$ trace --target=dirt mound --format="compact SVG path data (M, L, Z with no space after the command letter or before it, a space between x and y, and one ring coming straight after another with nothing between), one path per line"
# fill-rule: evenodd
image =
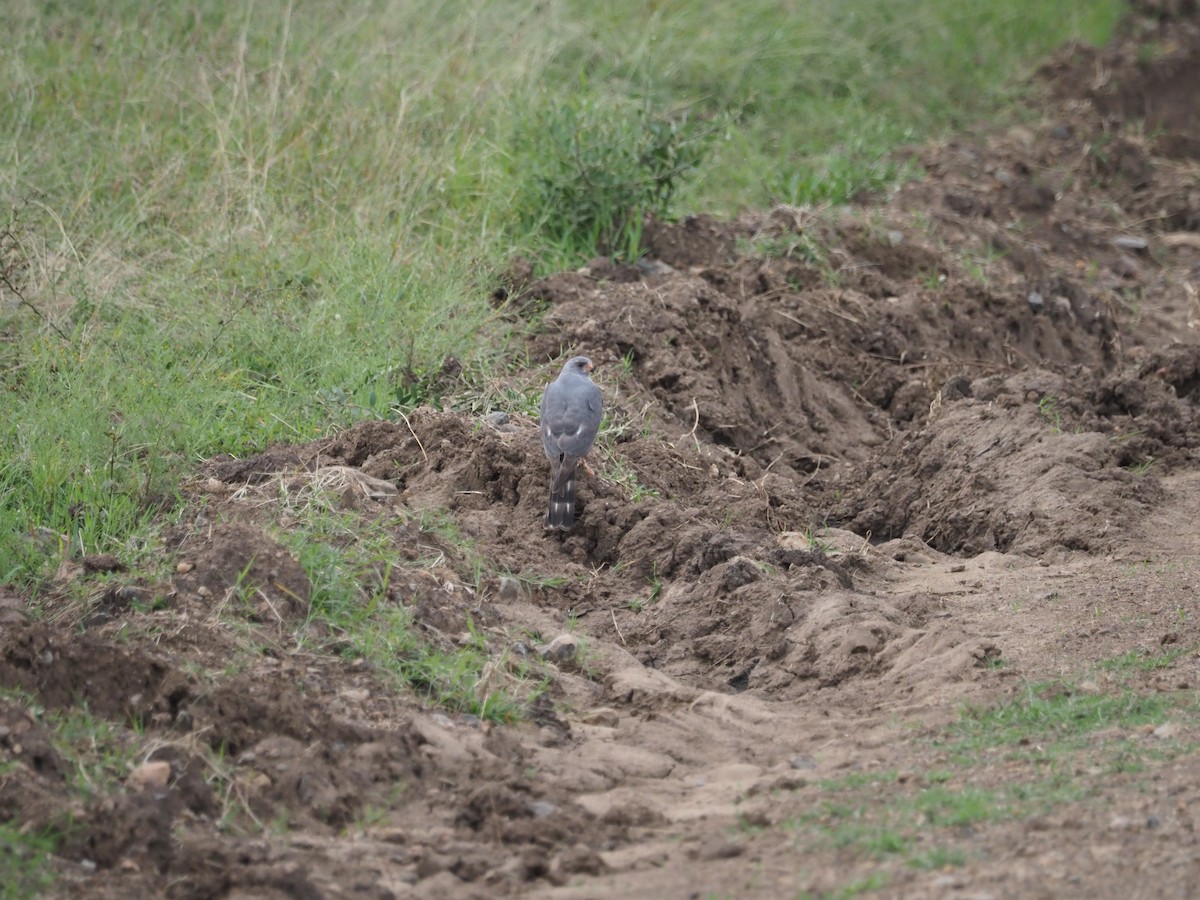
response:
M1200 122L1197 118L1198 102L1192 87L1200 76L1200 26L1192 4L1190 9L1171 10L1164 8L1150 12L1153 18L1128 18L1124 25L1125 39L1102 49L1075 45L1059 54L1058 58L1045 66L1042 73L1057 98L1067 102L1087 100L1113 130L1136 125L1147 137L1147 148L1154 156L1183 160L1200 160ZM1144 172L1151 167L1144 155L1136 167ZM1137 42L1139 53L1129 53L1129 41Z

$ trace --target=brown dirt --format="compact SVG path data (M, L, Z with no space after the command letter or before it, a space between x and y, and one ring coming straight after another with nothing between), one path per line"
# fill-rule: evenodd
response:
M308 446L275 446L248 460L211 460L191 486L186 516L165 532L161 568L125 571L120 560L65 562L37 620L11 590L0 603L0 819L65 833L54 862L59 896L282 897L768 897L864 891L902 897L1187 897L1200 881L1192 690L1200 671L1196 614L1200 488L1200 179L1200 27L1193 4L1145 3L1111 48L1064 50L1041 71L1043 119L912 151L929 175L889 197L826 213L784 208L726 223L703 217L646 227L653 265L592 267L533 281L525 270L496 299L538 306L549 326L525 348L547 379L566 349L589 352L611 409L571 534L542 534L547 472L532 419L516 411L497 427L463 411L418 409L399 422L367 422ZM501 726L437 709L389 680L313 614L319 590L287 546L314 491L334 498L348 521L385 524L392 572L365 574L438 647L482 639L495 662L479 689L514 683L514 662L568 629L583 649L543 665L548 687L521 724ZM957 826L912 820L908 855L828 839L831 803L867 784L863 821L946 791L1036 784L1046 768L987 749L972 767L952 759L944 735L965 701L988 707L1054 678L1083 693L1127 689L1178 699L1168 732L1114 722L1106 733L1139 762L1116 770L1070 756L1072 793L1037 809ZM85 752L55 736L55 717L80 709L107 724L108 790L86 783ZM1115 680L1111 660L1164 653L1167 661ZM140 787L128 772L154 760L170 764L166 785ZM960 852L954 863L913 866L915 849Z

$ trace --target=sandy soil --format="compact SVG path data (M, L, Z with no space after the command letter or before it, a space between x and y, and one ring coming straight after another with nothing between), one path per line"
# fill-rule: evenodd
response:
M187 487L186 508L151 563L96 557L63 561L39 618L11 588L0 603L0 818L35 828L72 823L55 860L61 897L798 897L1190 897L1200 890L1195 684L1200 676L1200 429L1200 92L1200 23L1191 4L1146 4L1109 49L1067 48L1041 70L1039 113L1022 126L913 150L928 178L836 212L779 208L731 222L648 223L650 262L637 268L604 262L532 282L519 274L496 298L507 315L542 319L512 388L549 381L565 353L588 352L611 411L569 535L542 533L548 471L533 420L515 409L415 411L401 422L368 422L308 446L277 446L250 460L211 459ZM520 691L519 663L565 632L577 642L542 664L549 684L524 723L502 726L438 709L395 687L309 622L314 586L283 540L313 490L387 533L396 565L382 602L404 605L428 640L449 647L473 626L492 654L494 687ZM1061 728L964 744L965 719L1058 696L1154 699L1157 716L1115 715L1067 747ZM86 791L45 717L78 708L110 724L100 748L137 770L107 790ZM964 800L979 795L989 812L964 814ZM430 509L454 528L421 526Z

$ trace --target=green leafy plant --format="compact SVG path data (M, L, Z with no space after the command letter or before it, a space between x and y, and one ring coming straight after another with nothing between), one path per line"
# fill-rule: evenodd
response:
M716 129L685 116L676 118L657 114L646 104L603 102L586 97L556 102L538 111L518 135L513 155L520 186L516 199L516 213L523 226L574 256L608 254L630 260L640 255L643 220L646 214L665 216L680 185L702 162Z

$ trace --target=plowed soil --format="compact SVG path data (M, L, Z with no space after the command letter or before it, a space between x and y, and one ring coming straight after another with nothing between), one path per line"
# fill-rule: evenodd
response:
M35 611L12 589L0 598L0 816L32 831L71 823L54 857L54 895L81 897L801 897L1193 897L1200 889L1195 685L1200 675L1200 89L1200 22L1192 4L1144 4L1108 49L1066 48L1039 72L1037 112L1023 124L910 151L928 174L895 193L836 210L775 209L735 221L648 222L649 257L638 267L601 262L497 293L502 314L541 322L509 378L487 396L359 425L310 445L274 446L252 459L211 459L185 487L185 508L159 547L134 559L66 559ZM287 540L317 490L362 524L386 528L393 568L379 602L399 605L435 647L480 642L494 662L479 690L523 691L513 660L533 659L545 688L517 723L503 725L441 708L350 652L311 615L316 588ZM566 536L542 532L549 471L527 403L575 351L593 358L609 415L580 492L579 522ZM1115 716L1066 749L1050 732L962 744L964 718L1028 701L1028 697L1155 698L1159 717ZM51 723L79 709L107 724L98 752L125 767L106 783L66 752ZM976 795L989 809L968 816L961 802Z

